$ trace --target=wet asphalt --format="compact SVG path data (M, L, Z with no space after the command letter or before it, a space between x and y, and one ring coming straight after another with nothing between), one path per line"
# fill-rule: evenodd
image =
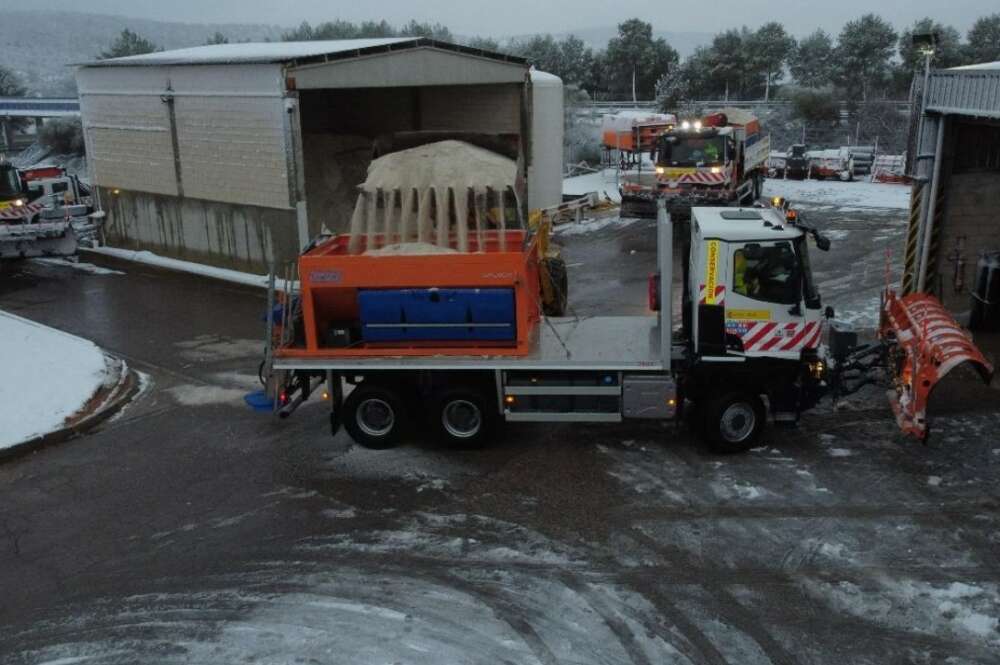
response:
M761 448L737 457L712 456L685 429L663 424L509 426L495 445L476 451L453 450L417 438L390 452L359 449L343 433L331 438L323 405L310 405L283 422L246 409L241 396L253 388L262 346L264 291L86 254L81 260L122 272L98 275L75 267L29 262L5 268L0 278L0 308L93 340L147 376L147 390L119 416L93 433L0 465L0 663L191 663L995 663L1000 661L1000 516L1000 410L996 392L956 380L928 446L898 436L882 395L870 391L840 409L820 408L795 429L770 429ZM586 233L558 235L570 265L571 301L578 314L640 313L655 253L651 224L615 222ZM822 209L813 218L841 235L830 254L813 257L823 295L840 311L862 321L884 278L885 247L900 246L902 213Z

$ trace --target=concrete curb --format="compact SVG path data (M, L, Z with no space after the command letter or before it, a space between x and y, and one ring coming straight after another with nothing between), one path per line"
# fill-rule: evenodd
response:
M118 413L137 395L141 387L138 375L122 360L108 356L120 370L116 383L112 387L100 389L90 401L98 400L96 406L79 416L62 428L0 450L0 463L32 453L52 445L64 442L88 432Z

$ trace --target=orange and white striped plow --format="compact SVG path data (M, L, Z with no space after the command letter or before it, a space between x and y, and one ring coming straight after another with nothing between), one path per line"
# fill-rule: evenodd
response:
M879 332L880 339L890 342L889 361L894 374L894 388L887 392L899 426L903 432L924 440L928 431L926 412L927 402L936 384L955 367L966 362L970 363L988 385L995 370L973 342L970 334L961 327L936 298L927 294L915 293L899 297L892 290L886 289Z

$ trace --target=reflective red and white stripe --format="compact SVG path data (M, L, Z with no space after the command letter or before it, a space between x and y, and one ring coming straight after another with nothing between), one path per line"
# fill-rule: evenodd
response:
M821 338L822 330L822 322L794 323L758 322L749 326L746 331L741 337L745 352L797 352L807 348L814 348L818 346Z
M714 305L724 305L725 297L725 285L716 285L715 290L715 298ZM699 291L699 304L706 304L707 300L707 289L705 284L701 284Z
M710 185L723 184L726 180L726 174L722 173L699 172L683 174L677 180L678 183L688 183Z
M40 203L32 203L27 205L15 207L11 206L0 209L0 219L19 220L34 214L42 210L44 206Z

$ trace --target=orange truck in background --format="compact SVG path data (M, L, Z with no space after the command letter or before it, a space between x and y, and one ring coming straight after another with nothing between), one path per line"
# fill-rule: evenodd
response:
M659 135L677 125L677 117L672 114L637 111L621 111L617 113L605 115L602 120L601 134L605 166L612 167L617 163L622 170L639 166L642 155L651 151Z
M659 134L652 148L656 172L649 174L628 174L621 179L622 215L651 218L655 216L655 200L665 197L670 215L675 219L688 219L692 206L726 206L751 204L759 198L770 152L770 138L762 133L758 119L749 112L727 108L695 120L685 120L679 125Z

